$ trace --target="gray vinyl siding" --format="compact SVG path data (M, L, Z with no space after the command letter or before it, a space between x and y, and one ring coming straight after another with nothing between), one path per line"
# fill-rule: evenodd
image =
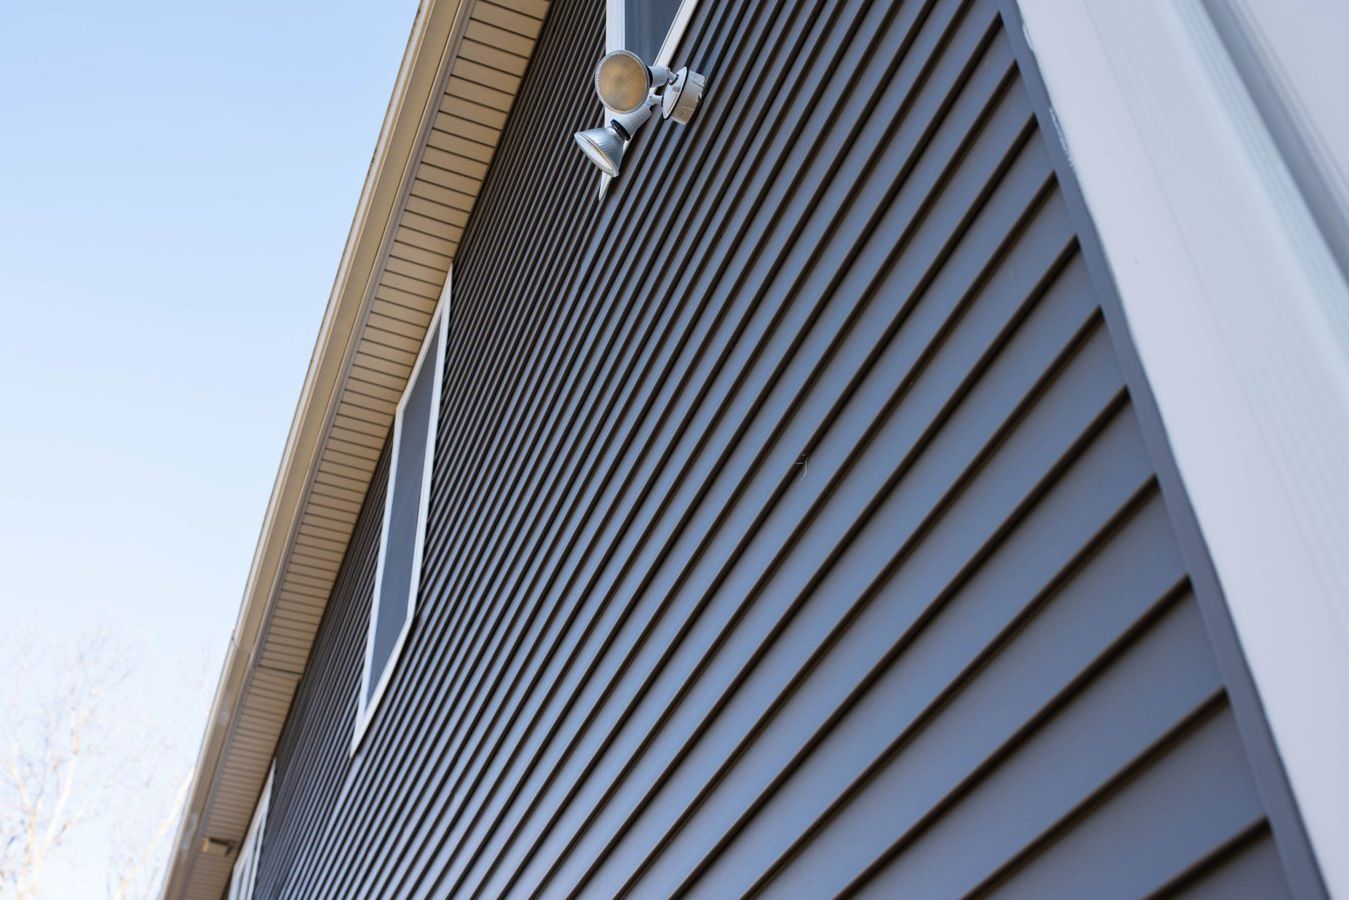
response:
M452 312L420 600L406 649L358 754L348 758L388 466L378 470L282 738L258 880L260 896L738 896L950 896L997 891L1026 896L1279 896L1290 889L1252 764L1173 525L1176 497L1164 497L1107 318L997 2L800 2L791 16L752 0L701 3L680 56L708 75L709 94L692 127L647 126L605 198L569 134L599 118L588 76L604 42L602 2L557 0L455 263ZM771 61L790 61L794 88L775 95L750 89Z

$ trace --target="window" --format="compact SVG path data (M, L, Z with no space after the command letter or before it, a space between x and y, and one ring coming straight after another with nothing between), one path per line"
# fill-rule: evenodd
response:
M253 897L259 859L272 790L275 764L269 773L234 866L227 895L227 900L249 900Z
M607 17L607 39L608 49L626 49L635 53L650 65L655 62L683 0L608 0Z
M351 749L354 754L392 675L413 619L419 586L446 339L449 280L396 411L388 482L356 724Z

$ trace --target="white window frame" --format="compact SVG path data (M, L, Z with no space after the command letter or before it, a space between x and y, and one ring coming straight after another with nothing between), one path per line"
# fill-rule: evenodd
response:
M269 809L275 770L275 763L273 762L249 826L233 867L226 900L251 900L254 895L258 863Z
M349 755L355 754L384 696L399 661L414 620L419 593L441 396L443 385L443 372L449 326L449 315L452 272L447 275L445 284L396 410L380 539L361 680L358 686L358 708ZM403 624L372 692L370 688L371 671L392 513L404 410L423 365L430 358L435 366L419 497L406 613ZM434 331L436 339L434 347L431 340Z
M647 62L656 65L669 67L675 50L683 36L700 0L682 0L658 52L656 59ZM624 49L624 39L627 3L632 0L607 0L606 11L606 50L610 52L617 49Z

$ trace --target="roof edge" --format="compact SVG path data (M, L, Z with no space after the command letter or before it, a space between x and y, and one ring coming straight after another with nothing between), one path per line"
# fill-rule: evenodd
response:
M236 623L228 647L162 885L161 897L177 897L185 891L195 853L203 838L199 830L247 676L253 666L259 640L328 425L339 398L341 384L377 270L417 159L426 121L434 112L449 44L470 4L469 0L422 0L415 18L322 321L264 517Z

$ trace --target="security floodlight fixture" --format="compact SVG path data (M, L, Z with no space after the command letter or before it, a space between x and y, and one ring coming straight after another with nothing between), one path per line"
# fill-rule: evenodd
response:
M626 50L616 50L605 55L597 64L594 74L595 91L611 117L608 125L575 133L575 140L591 161L610 177L617 177L625 147L637 130L649 118L654 107L660 106L663 118L672 118L679 124L687 124L691 119L705 88L704 76L684 68L674 73L664 66L649 66L635 54Z

